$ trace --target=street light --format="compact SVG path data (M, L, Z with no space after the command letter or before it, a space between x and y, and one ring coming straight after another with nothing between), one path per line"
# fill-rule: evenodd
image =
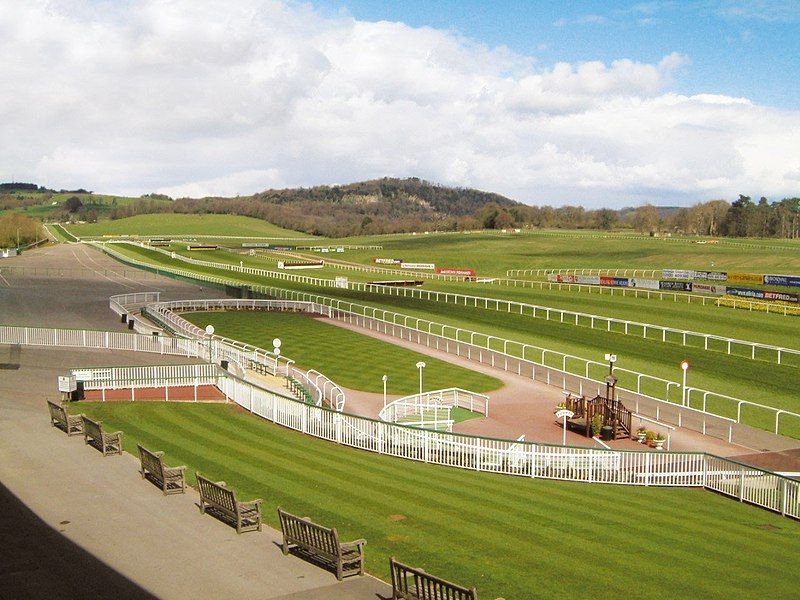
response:
M387 387L388 375L384 374L382 377L383 385L383 398L384 408L386 407L387 403Z
M423 370L426 366L426 362L421 361L417 363L416 362L416 366L419 370L419 397L421 403L423 391Z
M680 364L682 371L682 405L685 406L686 404L686 396L687 372L690 366L688 360L684 359Z
M215 329L213 325L210 324L206 326L205 331L208 336L208 345L209 359L209 363L213 363L212 356L212 337L215 331Z
M609 364L609 373L605 380L607 388L606 393L606 398L609 400L613 400L614 392L617 379L613 374L613 368L617 358L616 354L605 353L605 359Z

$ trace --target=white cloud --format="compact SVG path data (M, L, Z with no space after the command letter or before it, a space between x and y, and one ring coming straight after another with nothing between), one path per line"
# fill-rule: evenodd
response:
M630 60L537 66L535 60L502 47L489 48L446 31L385 22L359 22L348 17L324 18L306 6L251 0L223 4L209 0L133 0L123 3L0 3L0 59L11 87L0 98L0 179L32 180L56 187L82 187L114 193L166 192L172 195L245 194L271 187L352 181L386 175L417 176L452 185L470 185L538 203L586 202L591 205L622 205L637 201L684 202L745 192L773 197L797 194L796 144L800 136L800 113L755 105L747 99L705 94L682 96L669 93L671 83L689 59L674 52L653 65Z

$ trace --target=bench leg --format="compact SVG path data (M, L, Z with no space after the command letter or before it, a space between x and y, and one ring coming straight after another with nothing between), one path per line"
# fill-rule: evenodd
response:
M284 540L282 546L282 551L284 555L288 555L289 553L289 545L286 540L286 538L284 535Z

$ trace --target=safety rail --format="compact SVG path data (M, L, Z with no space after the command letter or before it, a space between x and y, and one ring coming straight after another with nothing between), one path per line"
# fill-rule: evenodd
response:
M252 413L275 423L312 436L376 453L458 468L520 476L596 483L647 486L700 487L794 518L800 518L800 481L709 454L685 452L625 451L550 445L518 440L502 440L414 428L339 412L280 397L238 378L225 377L220 380L220 389L229 398Z
M492 357L497 356L502 360L507 371L510 363L518 365L516 370L521 372L522 363L531 369L531 377L536 378L536 366L541 367L546 375L546 381L549 385L552 372L563 378L564 390L568 377L574 379L575 389L587 383L593 385L601 382L601 378L589 378L590 369L607 369L607 364L512 340L506 339L387 310L311 293L271 286L252 286L253 291L270 297L310 301L375 320L410 329L429 338L434 335L456 343L456 349L464 345L468 351L473 347L479 351L485 349ZM615 373L625 375L630 382L621 377L617 387L618 392L625 391L634 395L626 398L638 403L637 396L658 402L668 403L671 410L677 406L671 396L681 393L681 383L617 367ZM236 281L168 267L157 267L112 251L108 253L126 263L178 276L221 285L235 285ZM683 418L683 410L702 415L699 422L689 426L708 434L709 428L705 416L713 417L722 421L732 423L742 422L716 412L704 411L685 405L678 410L675 418L682 427L681 421L690 422ZM800 419L800 414L771 407L778 420L781 414ZM525 357L528 350L541 353L538 361ZM561 363L560 368L545 363L548 357ZM730 440L733 433L729 425L725 425L726 437ZM484 340L484 346L479 346L474 342L475 336ZM727 396L704 390L723 400ZM663 418L657 413L661 405L657 405L656 419ZM747 406L750 401L736 400ZM510 354L515 348L520 355ZM491 348L493 343L503 349ZM637 404L636 412L641 412ZM421 329L420 324L428 330Z

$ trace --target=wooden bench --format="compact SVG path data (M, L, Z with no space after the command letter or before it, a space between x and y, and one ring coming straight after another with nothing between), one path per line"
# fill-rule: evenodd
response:
M82 414L74 415L69 415L63 406L48 400L47 402L52 426L62 430L70 436L83 433L83 429Z
M329 528L313 523L307 518L302 518L286 512L278 507L278 512L284 539L282 547L284 555L289 554L289 546L293 545L303 554L312 560L335 570L337 579L341 581L345 576L356 575L364 575L364 556L363 547L367 542L363 539L341 543L336 528Z
M185 493L185 466L171 467L167 467L163 461L163 452L152 452L137 443L139 452L141 465L140 472L142 478L152 482L162 489L164 495L179 493Z
M390 566L393 594L391 599L416 600L476 600L477 596L475 588L468 589L458 585L428 574L422 569L410 567L398 562L392 557L390 561Z
M82 420L84 439L85 443L97 449L105 456L112 454L122 454L122 439L123 433L119 431L111 433L107 433L103 431L101 422L93 420L83 415Z
M196 473L197 482L200 495L200 513L209 513L221 520L229 523L236 527L237 533L254 530L261 531L261 515L260 506L263 500L259 499L248 502L241 502L237 500L235 491L226 487L225 481L214 482Z

